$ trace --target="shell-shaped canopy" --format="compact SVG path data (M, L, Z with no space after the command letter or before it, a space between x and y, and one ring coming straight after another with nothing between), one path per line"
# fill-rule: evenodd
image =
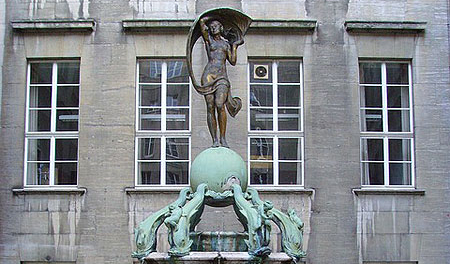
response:
M193 73L192 64L192 54L193 48L195 44L198 39L202 35L199 22L200 19L206 16L210 17L215 20L219 21L223 26L225 32L231 32L231 34L236 34L239 36L229 36L234 37L242 38L246 33L252 21L250 17L238 10L232 8L224 7L221 8L216 8L208 10L202 13L194 22L190 29L188 37L186 52L188 68L191 79L194 86L196 88L200 86L197 82Z

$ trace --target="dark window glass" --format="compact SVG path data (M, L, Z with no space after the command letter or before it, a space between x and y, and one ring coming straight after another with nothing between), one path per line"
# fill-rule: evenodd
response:
M189 81L189 75L186 63L183 61L168 61L167 66L167 82L170 83L188 83Z
M359 71L360 77L360 83L363 84L381 84L381 63L360 63Z
M73 162L66 163L56 162L55 165L55 184L58 185L76 185L77 183L77 163Z
M144 61L140 61L139 64L139 82L142 83L161 83L162 66L162 62L160 61L155 61L151 60L151 61L146 60Z
M279 184L286 185L290 185L301 184L302 175L301 174L301 163L299 162L280 162L279 165Z
M31 84L51 84L52 82L52 63L32 63L30 64L31 70L31 74L30 78L31 80Z
M77 158L78 152L78 140L76 139L57 139L55 140L56 148L56 158L54 158L58 161L66 161L68 160L75 161L79 158Z
M57 64L58 70L58 84L79 84L80 70L80 66L79 62L62 62L64 63L59 63Z
M57 107L79 107L79 87L77 86L59 86L57 92Z
M278 82L283 83L296 83L300 82L300 63L297 61L280 61L278 64Z
M56 113L57 122L56 123L56 130L59 131L78 131L78 110L57 110Z
M167 162L166 165L166 184L188 184L188 162Z
M250 162L250 184L273 184L273 163L271 162Z
M387 63L386 66L387 80L387 84L407 84L409 83L408 72L408 64L406 63Z
M50 108L51 106L51 87L35 86L31 86L30 89L30 100L29 104L30 108Z
M160 162L140 162L138 166L139 166L139 184L160 184Z

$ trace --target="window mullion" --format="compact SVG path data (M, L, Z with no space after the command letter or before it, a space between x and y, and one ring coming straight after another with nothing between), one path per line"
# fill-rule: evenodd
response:
M387 101L387 86L386 67L386 63L382 63L381 67L382 75L382 105L383 125L383 132L388 132L388 120Z
M383 143L384 161L384 184L385 186L389 186L390 185L389 182L389 144L388 137L383 137Z
M49 167L50 175L49 184L52 186L56 185L55 184L55 156L56 148L55 150L56 145L55 142L55 138L53 135L50 140L50 163Z
M275 60L272 64L272 68L273 94L273 119L273 131L278 131L278 86L277 63Z
M304 113L303 96L303 89L304 91L303 82L303 61L301 61L300 64L300 108L301 106L300 112L301 124L301 128L300 128L303 133L304 130Z
M161 136L161 146L160 169L161 173L160 178L161 176L160 182L161 180L161 185L166 185L166 146L166 136Z
M273 139L273 175L274 179L273 183L274 185L278 185L279 183L279 160L278 141L278 136L274 136Z
M140 112L140 98L141 90L139 80L139 72L140 68L139 65L139 61L137 62L136 71L136 76L135 80L136 86L136 91L135 95L136 101L135 105L136 105L135 125L136 131L139 131L140 129L140 117L141 119Z
M161 129L164 133L166 131L167 115L166 110L167 112L167 102L166 104L167 98L167 62L163 62L161 66L161 115Z
M51 102L51 132L54 133L56 132L56 119L57 115L56 111L57 99L57 62L53 63L52 72L52 90L51 97L52 95Z
M26 114L25 127L25 131L26 133L29 132L29 121L30 101L30 94L31 90L30 86L31 80L31 65L32 64L28 63L27 70L27 85L26 90L27 88L26 97Z

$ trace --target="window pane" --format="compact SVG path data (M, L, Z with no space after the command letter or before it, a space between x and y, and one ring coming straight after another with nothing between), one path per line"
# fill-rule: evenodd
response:
M158 162L139 162L138 165L139 175L138 180L138 184L160 184L160 163Z
M272 63L270 62L250 62L250 82L253 83L271 83L272 81Z
M166 184L188 184L188 162L166 162Z
M391 132L409 132L410 130L410 121L409 110L389 110L388 113L388 131Z
M361 112L361 131L367 131L382 132L383 130L383 120L382 111L380 110L366 110L362 109Z
M300 86L298 85L279 85L278 88L278 106L290 106L294 107L301 106L300 97Z
M30 89L30 99L29 106L32 108L50 108L51 106L51 87L42 87L31 86Z
M57 107L79 107L79 87L77 86L59 86L57 92Z
M251 130L272 130L273 128L273 114L272 109L250 109L250 126Z
M75 162L70 162L60 163L56 162L55 165L55 185L76 185L77 183L77 163Z
M301 129L300 114L300 109L279 109L278 112L278 130L283 131L300 131Z
M144 109L140 109L140 125L139 129L142 130L160 130L161 128L161 109L157 108L146 108Z
M360 83L363 84L381 84L381 63L360 63L359 71L360 77Z
M409 106L409 87L407 87L391 86L387 88L388 90L388 107L393 108L408 108Z
M185 108L170 108L172 109L167 109L167 114L166 118L167 120L167 130L189 130L189 109Z
M139 64L139 82L142 83L160 83L161 81L161 72L162 62L160 61L151 61L145 60L147 61L140 61Z
M31 84L51 84L52 82L52 63L32 63L30 64L31 70Z
M66 160L70 160L74 161L78 160L78 140L76 139L57 139L55 140L56 148L56 155L55 160L59 161Z
M189 85L168 85L167 88L167 95L166 99L167 103L167 106L189 106Z
M363 164L362 162L362 168L363 184L366 185L383 185L384 183L384 164L382 163L368 163L364 162Z
M27 160L30 161L50 161L50 139L28 139L28 156Z
M78 129L78 110L57 110L57 115L56 130L59 131L77 131Z
M80 68L80 66L79 62L62 62L64 63L59 63L57 64L58 68L58 84L79 84Z
M278 72L278 82L283 83L296 83L300 82L300 63L297 61L280 61L277 68Z
M279 165L279 184L285 184L289 185L298 184L302 184L302 176L301 163L299 162L280 162Z
M301 150L301 139L299 138L279 138L278 144L279 146L279 160L300 160L302 159Z
M29 117L29 125L28 130L31 132L50 131L50 126L51 122L50 121L51 111L49 110L30 110Z
M411 164L407 163L390 163L389 166L389 184L392 185L411 185Z
M387 63L386 65L387 79L387 83L390 84L407 84L409 83L408 78L408 64L406 63Z
M161 139L159 138L138 138L138 159L141 160L160 160L161 158Z
M273 160L273 138L251 138L250 141L250 159L253 160Z
M273 184L273 163L271 162L250 162L250 184Z
M166 158L169 160L188 160L189 158L189 139L187 138L167 138L166 141Z
M30 185L49 185L50 183L50 176L49 163L44 163L40 162L38 163L34 163L28 162L27 165L27 184Z
M389 160L392 161L411 161L411 140L409 139L389 139L388 143L389 145Z
M250 105L253 106L273 106L273 94L272 85L251 85L250 88Z
M161 86L159 85L140 85L140 105L143 106L161 106Z
M382 96L381 87L377 86L361 86L361 107L376 107L381 108L382 106Z
M363 161L383 161L384 159L383 144L383 139L374 139L364 138L360 140L362 140L361 157Z
M167 64L167 82L170 83L188 83L189 81L189 75L186 63L183 61L169 61Z

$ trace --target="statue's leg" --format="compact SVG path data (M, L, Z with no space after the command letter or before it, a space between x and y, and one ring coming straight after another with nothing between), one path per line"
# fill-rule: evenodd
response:
M217 109L218 115L219 124L220 136L220 142L221 146L225 147L229 147L226 141L227 116L226 110L225 108L225 104L227 100L229 88L226 84L222 84L220 85L219 85L215 93L215 104Z
M158 229L164 221L164 220L168 215L170 206L177 207L185 205L190 188L188 187L180 191L179 198L174 202L151 215L139 224L138 228L135 229L135 238L137 249L131 256L135 258L142 259L152 252L156 251L157 238L156 238Z
M277 209L271 209L272 217L273 222L278 226L281 232L282 238L282 247L285 253L297 260L302 257L306 255L304 251L302 251L303 233L303 224L296 214L294 210L289 210L288 215L284 213ZM256 189L248 188L247 192L251 195L252 203L256 205L261 206L264 202L260 199Z
M172 237L168 238L171 243L171 248L168 253L172 256L178 256L176 257L187 255L189 254L192 243L193 245L193 240L190 239L190 232L192 228L191 226L197 223L203 211L204 207L204 198L207 185L205 184L200 184L197 189L193 196L192 200L185 205L182 209L181 217L176 225L172 229L169 233Z
M207 107L207 123L209 131L213 141L213 143L212 147L219 147L219 143L217 135L217 120L215 114L215 105L214 94L207 94L209 95L205 95L205 100Z
M234 206L234 210L235 210L240 222L244 224L248 233L248 240L245 241L248 247L248 253L253 256L260 257L264 257L270 254L272 252L268 246L270 239L267 234L270 234L270 224L268 227L264 218L253 204L246 200L240 186L235 183L232 187L235 201Z

